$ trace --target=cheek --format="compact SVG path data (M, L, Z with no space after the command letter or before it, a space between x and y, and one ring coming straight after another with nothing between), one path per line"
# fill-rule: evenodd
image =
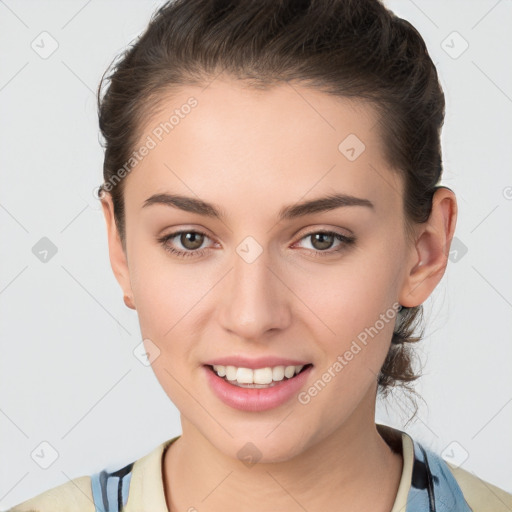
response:
M157 340L164 340L166 336L183 315L184 303L189 301L190 295L187 291L191 289L186 274L178 272L178 266L169 264L157 249L142 245L133 248L129 262L131 286L135 299L141 330L144 337L153 338Z
M396 274L393 267L382 253L373 254L360 252L351 254L332 266L319 267L309 272L289 272L286 280L293 284L292 289L304 304L304 311L308 310L310 315L316 318L319 328L323 325L324 338L329 338L328 333L333 338L347 338L358 334L360 330L373 324L394 302L396 287L393 282Z
M337 371L332 367L330 372L343 377L335 379L340 386L357 387L357 383L374 378L379 371L387 354L396 320L395 296L396 291L394 281L396 262L393 254L383 252L386 244L372 243L374 250L365 248L351 254L337 264L309 274L303 273L299 276L293 276L294 292L303 299L307 309L301 306L302 318L308 317L307 324L313 330L312 337L324 354L321 371L329 369L341 356L343 371Z

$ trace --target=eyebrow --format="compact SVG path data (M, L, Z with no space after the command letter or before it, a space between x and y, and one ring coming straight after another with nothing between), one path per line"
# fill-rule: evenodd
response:
M282 208L279 212L278 216L279 220L288 220L303 217L311 214L328 211L342 207L357 206L369 207L375 211L375 206L370 200L340 193L336 193L327 196L290 205ZM158 204L180 209L184 211L222 220L226 219L226 213L222 208L216 205L196 198L174 194L161 193L153 195L144 201L143 208Z

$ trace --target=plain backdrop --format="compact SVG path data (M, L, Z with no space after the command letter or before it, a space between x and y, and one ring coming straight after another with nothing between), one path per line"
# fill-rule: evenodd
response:
M103 152L99 143L95 91L108 64L144 29L160 1L26 1L0 0L0 173L0 316L0 509L4 509L77 476L92 474L106 467L120 467L144 455L159 444L181 432L178 412L161 388L150 367L144 366L132 353L141 340L136 312L126 308L109 263L104 219L93 189L100 184ZM458 197L459 217L447 271L432 297L425 303L426 336L418 348L425 372L415 388L424 398L415 421L404 426L412 411L400 395L378 405L377 420L406 431L453 463L512 493L512 241L512 65L512 2L505 0L389 0L386 5L418 28L438 69L447 100L446 118L443 132L444 184L453 189ZM48 251L46 262L40 260L41 247Z

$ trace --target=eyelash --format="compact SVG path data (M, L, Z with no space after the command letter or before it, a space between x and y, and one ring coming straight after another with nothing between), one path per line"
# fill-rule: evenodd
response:
M194 256L200 257L204 255L207 249L201 249L182 251L175 249L168 244L168 241L184 233L192 233L202 235L209 238L207 234L203 232L195 230L180 230L159 238L158 241L166 251L178 257L183 258ZM324 230L317 231L313 231L303 236L300 240L311 236L317 234L333 235L339 241L344 243L333 250L327 250L323 251L313 249L313 253L315 257L326 257L342 251L352 245L356 242L356 237L350 236L346 236L336 232Z

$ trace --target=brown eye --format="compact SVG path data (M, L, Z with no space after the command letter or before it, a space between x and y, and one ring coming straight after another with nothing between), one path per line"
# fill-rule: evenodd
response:
M190 250L195 250L200 248L204 241L204 235L197 232L192 231L190 232L181 232L179 240L183 247Z
M325 250L330 248L334 242L335 238L333 234L323 233L325 232L321 232L310 235L313 247L318 250Z
M313 256L332 256L335 254L347 249L355 243L357 237L351 236L346 236L340 233L322 230L320 231L311 232L302 237L301 241L307 241L311 247L309 252L311 252ZM339 244L334 245L335 241Z
M198 257L204 255L208 250L208 248L200 248L203 244L205 240L210 238L205 233L193 230L182 230L169 234L157 239L158 242L162 245L165 250L173 255L181 258L194 257L194 256Z

